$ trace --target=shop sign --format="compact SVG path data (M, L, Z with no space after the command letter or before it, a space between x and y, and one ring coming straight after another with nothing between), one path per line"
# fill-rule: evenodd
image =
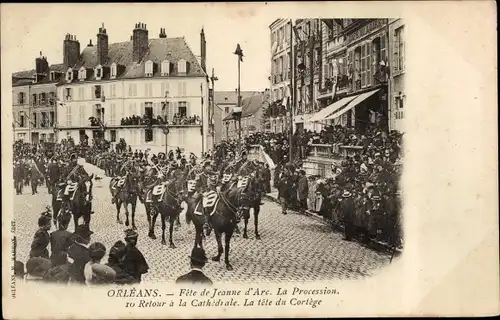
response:
M358 29L352 33L347 35L345 43L348 44L367 35L373 31L386 25L387 21L386 20L388 19L377 19Z

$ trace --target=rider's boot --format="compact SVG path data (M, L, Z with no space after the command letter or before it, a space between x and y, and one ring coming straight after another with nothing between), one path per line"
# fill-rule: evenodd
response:
M206 232L206 236L210 236L212 230L212 226L211 226L209 214L205 212L205 208L203 211L204 215L204 229Z

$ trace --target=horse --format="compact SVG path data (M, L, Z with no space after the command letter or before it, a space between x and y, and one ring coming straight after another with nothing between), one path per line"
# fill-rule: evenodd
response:
M247 161L240 169L238 173L240 175L239 184L246 187L247 195L249 203L250 209L253 209L254 219L254 231L256 241L261 239L258 229L258 220L264 187L264 183L260 166L252 161ZM243 238L248 239L247 229L250 216L250 210L243 212L244 227Z
M223 191L213 191L205 193L203 197L203 201L199 201L195 197L188 202L188 209L186 213L186 219L193 222L195 229L195 246L203 247L202 241L203 237L203 227L205 222L204 209L208 209L211 211L210 218L210 222L214 231L218 247L218 254L211 259L214 261L219 261L223 252L225 253L225 264L228 271L234 270L229 260L230 241L239 219L240 212L244 212L249 210L249 205L245 193L246 188L240 187L233 187ZM225 248L222 244L222 234L225 234Z
M52 196L53 220L55 225L57 226L57 217L60 212L64 214L66 210L70 211L74 219L75 231L79 220L82 216L85 225L90 226L91 212L90 206L92 199L92 189L93 185L92 180L94 176L92 173L90 176L79 179L79 181L66 183L56 184Z
M115 177L111 179L109 187L114 200L117 212L117 223L121 224L123 223L120 218L120 210L123 203L125 211L126 219L125 224L128 228L129 224L129 216L128 205L130 204L132 208L132 228L137 230L135 223L135 216L137 201L139 193L139 179L137 173L131 172L122 177Z
M181 204L184 200L185 188L185 179L180 175L169 181L156 184L152 187L144 191L144 193L139 199L145 206L149 227L149 231L148 236L152 239L156 239L154 230L156 221L158 215L161 214L162 230L162 245L166 244L165 236L166 222L169 218L169 246L173 249L176 247L173 241L173 233L174 223L182 210Z

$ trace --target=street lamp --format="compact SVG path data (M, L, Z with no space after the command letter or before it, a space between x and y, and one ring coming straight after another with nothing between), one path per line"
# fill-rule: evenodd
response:
M238 96L238 102L237 107L233 108L233 117L237 120L238 124L238 133L239 147L241 153L241 121L242 109L241 104L240 83L240 74L241 76L240 68L240 64L243 60L242 59L244 55L242 50L239 43L238 43L234 53L234 54L238 56L238 90L237 88Z

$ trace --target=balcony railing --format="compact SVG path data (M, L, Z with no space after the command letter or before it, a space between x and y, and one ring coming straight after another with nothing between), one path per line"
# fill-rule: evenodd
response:
M335 144L310 144L311 150L309 156L319 157L324 158L339 157L343 158L352 157L358 154L361 154L363 150L363 146L354 146Z

